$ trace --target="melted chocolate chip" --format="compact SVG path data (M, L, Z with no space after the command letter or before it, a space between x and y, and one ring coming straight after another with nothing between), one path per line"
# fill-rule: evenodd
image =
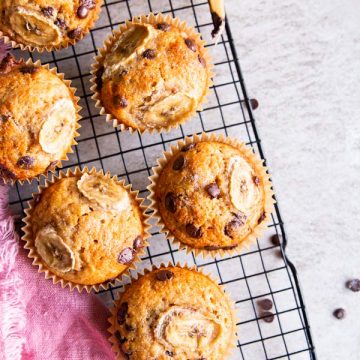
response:
M80 3L80 5L82 5L89 9L91 9L95 8L96 4L96 1L94 0L81 0Z
M196 45L194 41L188 38L186 40L185 38L185 43L186 45L191 51L196 52Z
M68 37L71 39L77 39L81 36L82 32L82 28L80 27L76 27L78 28L73 29L68 32Z
M360 279L353 279L346 282L346 287L352 291L355 292L359 292L360 290Z
M148 49L143 52L142 56L147 59L154 59L156 56L156 51L152 49Z
M260 216L258 220L258 224L259 224L266 218L266 214L264 211Z
M273 306L273 302L269 299L265 298L266 299L262 299L258 301L257 302L258 306L264 310L271 310Z
M21 167L19 168L27 169L31 168L35 161L35 159L33 157L29 156L22 156L24 157L20 157L17 162L17 166Z
M177 209L177 199L176 195L172 192L170 192L166 194L165 199L165 205L166 209L172 213L175 213Z
M199 55L198 54L198 59L201 65L205 68L206 68L206 62L204 58Z
M125 329L129 332L131 332L135 330L136 329L129 324L125 324Z
M202 233L201 228L194 225L190 223L186 225L186 232L190 237L195 238L200 238L202 237Z
M205 189L206 191L212 199L217 198L218 198L221 192L220 193L220 189L217 184L217 183L214 182L206 186Z
M238 245L221 246L211 245L213 246L205 246L204 249L209 251L220 250L218 249L227 250L231 250L237 247Z
M173 164L173 170L180 170L184 167L185 163L185 159L183 155L181 155L177 157Z
M260 180L257 176L253 176L253 179L252 177L254 184L258 186L260 184Z
M23 74L31 74L36 73L39 69L39 68L33 65L25 65L20 68L20 72Z
M121 251L118 257L118 262L125 265L129 264L133 261L134 257L134 249L129 247L127 247Z
M167 356L172 357L174 356L174 353L172 351L166 350L165 353Z
M123 343L124 343L124 337L123 339L119 331L117 330L114 334L120 345Z
M156 25L156 27L157 29L162 31L167 32L170 30L171 26L169 24L165 23L160 23Z
M237 213L239 214L234 214L234 216L232 220L228 223L226 225L224 229L224 234L232 238L233 236L234 231L245 224L246 218L245 214L241 213Z
M126 98L122 96L115 95L113 99L113 102L114 106L124 108L128 106L128 102Z
M83 19L87 17L89 13L89 8L85 7L87 6L81 5L77 10L77 17L80 17L78 18Z
M156 279L159 281L167 281L171 279L174 275L170 270L159 270L156 274Z
M96 80L97 90L100 91L102 87L103 83L102 78L103 72L104 74L104 67L100 67L96 73Z
M136 237L133 243L133 248L136 250L143 247L143 242L142 235L141 237L140 235Z
M190 143L186 145L181 148L182 153L183 152L186 152L194 148L195 148L196 144L192 143Z
M8 179L13 180L15 180L17 176L8 169L4 166L0 164L0 178Z
M54 22L54 24L60 28L61 30L65 30L67 28L67 24L66 24L65 20L63 20L59 18L57 18Z
M275 317L273 313L269 311L265 311L261 313L260 316L264 322L270 323L273 322Z
M117 320L120 325L124 324L126 320L126 318L128 311L128 304L129 303L125 302L120 305L120 306L117 313Z
M341 319L345 318L346 314L345 310L343 308L340 308L336 309L333 313L334 317L335 317L340 320L343 320Z
M49 6L47 7L45 7L41 9L42 14L46 17L50 17L49 18L53 16L54 12L54 8L53 8Z
M275 246L279 246L281 244L282 240L282 236L277 234L275 234L271 237L270 241L271 239L271 243Z

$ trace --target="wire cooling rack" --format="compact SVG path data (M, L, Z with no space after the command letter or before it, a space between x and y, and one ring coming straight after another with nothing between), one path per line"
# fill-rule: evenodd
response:
M80 133L77 147L63 168L91 166L103 169L124 178L145 197L151 168L166 148L185 136L203 132L215 132L237 137L253 147L254 151L264 158L251 107L238 61L229 24L216 47L211 37L212 23L208 2L201 0L106 0L98 22L89 35L75 46L61 51L39 55L18 52L18 56L29 57L57 67L67 78L72 80L81 99L80 104L83 108ZM180 128L167 134L145 135L122 133L112 128L98 112L91 97L90 84L90 66L97 51L112 29L135 15L147 14L151 11L169 13L186 21L201 32L215 63L215 76L208 102L201 113ZM175 248L153 227L151 245L143 259L141 268L167 261L194 264L213 275L235 301L239 320L237 325L238 341L232 359L254 360L271 359L290 359L295 360L316 359L308 322L295 268L285 255L286 237L278 206L276 205L267 233L251 247L240 255L226 258L197 258ZM38 182L22 186L18 184L11 190L10 203L14 212L21 215L32 193L36 191ZM262 321L257 303L262 297L273 300L275 317L272 323ZM121 286L98 293L100 297L109 305ZM283 239L282 246L273 246L269 238L275 234L281 235Z

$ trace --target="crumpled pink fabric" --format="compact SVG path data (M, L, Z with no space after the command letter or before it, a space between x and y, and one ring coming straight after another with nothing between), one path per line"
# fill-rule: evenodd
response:
M7 360L66 360L91 359L114 360L115 356L108 340L107 326L108 310L94 294L72 292L57 285L53 285L51 281L44 278L44 274L38 274L37 268L33 266L14 231L14 223L7 206L7 188L0 185L0 360Z

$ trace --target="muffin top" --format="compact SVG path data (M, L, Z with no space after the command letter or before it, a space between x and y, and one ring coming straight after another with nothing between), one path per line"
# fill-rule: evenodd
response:
M255 168L254 155L244 147L244 149L238 148L228 144L215 141L201 141L186 145L167 162L161 171L155 185L155 199L159 213L166 227L177 240L191 247L205 250L230 249L237 247L266 217L265 211L266 199L263 175Z
M208 68L206 51L198 34L193 31L185 31L176 21L165 22L139 23L129 23L126 29L119 34L115 36L105 55L100 68L97 73L97 86L101 91L100 96L101 102L107 113L111 114L121 123L128 127L142 131L149 129L169 128L185 121L199 108L208 90L210 83L210 72Z
M56 47L66 47L69 42L73 43L84 36L97 18L100 11L102 0L2 0L0 3L0 29L4 34L17 43L41 49Z
M66 153L70 151L76 135L77 119L76 99L71 90L56 74L41 66L30 64L25 64L22 60L17 61L9 54L0 65L0 177L9 181L30 179L55 168L56 164L61 160L66 158Z
M185 269L180 267L168 267L155 270L141 277L130 285L121 296L117 303L115 317L113 321L113 332L121 350L131 359L137 360L162 359L186 360L191 359L201 359L214 360L225 359L233 345L235 329L235 323L230 302L219 286L205 275L194 270Z
M138 203L133 194L126 190L123 185L107 176L100 174L86 173L62 178L43 190L32 209L29 220L30 224L30 236L33 240L37 253L50 271L56 275L66 280L77 284L92 285L101 283L116 277L126 270L130 264L134 261L136 253L143 245L145 234L143 223L143 215Z

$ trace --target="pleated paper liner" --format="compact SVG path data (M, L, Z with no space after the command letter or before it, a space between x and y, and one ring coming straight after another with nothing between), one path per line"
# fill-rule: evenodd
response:
M110 326L108 330L110 334L109 340L117 359L120 360L125 359L124 355L120 347L119 340L117 336L117 304L120 304L122 296L131 285L145 275L159 269L178 267L200 273L205 276L222 290L225 299L228 303L233 321L232 339L229 341L230 345L227 352L222 359L226 359L233 351L236 347L236 342L237 338L236 333L236 325L238 321L238 318L236 314L235 303L225 291L224 285L218 285L217 281L210 275L204 272L203 269L198 269L194 266L190 266L186 263L182 265L178 262L174 265L169 262L168 264L162 263L158 265L153 265L140 271L139 271L132 276L130 283L125 284L119 291L119 297L113 303L113 305L110 309L110 316L108 319Z
M26 224L22 229L24 233L22 240L26 242L24 248L29 250L28 257L33 259L32 265L37 266L39 273L44 273L46 279L52 280L53 284L60 283L62 288L69 287L71 292L76 288L80 293L84 290L89 293L93 288L96 292L102 289L108 289L110 285L114 285L118 281L125 281L127 277L130 277L130 270L136 270L136 266L141 260L141 256L144 255L146 247L149 245L147 240L150 236L150 231L149 217L146 213L147 207L143 205L144 199L138 197L139 191L134 191L131 184L125 185L125 180L118 180L116 176L111 177L109 172L98 171L94 168L89 170L86 166L82 171L78 166L74 170L68 169L66 173L60 171L59 175L53 175L51 179L47 179L44 186L38 186L38 193L32 194L33 199L28 202L29 207L25 211L25 217L22 221ZM35 237L32 233L31 222L31 216L33 209L36 205L36 197L41 195L44 190L63 178L70 177L81 177L85 172L91 175L100 174L114 181L126 189L129 195L136 200L137 204L141 211L142 215L142 222L144 234L143 239L143 247L138 250L131 264L121 273L116 277L101 283L90 285L79 284L64 279L53 273L48 267L38 254L35 245Z
M217 254L221 257L231 256L239 254L244 248L248 248L250 244L254 243L258 237L262 235L271 219L271 214L273 210L274 201L271 181L267 169L263 164L263 160L253 153L251 148L234 138L229 138L222 135L210 134L203 133L200 135L195 135L192 137L187 137L183 140L178 141L177 145L171 146L170 151L165 151L162 158L157 161L158 165L152 168L153 175L149 177L151 184L147 187L150 193L149 197L150 203L149 208L153 210L152 216L156 219L156 225L160 227L160 232L165 234L165 236L181 249L185 249L187 254L194 251L195 256L201 255L205 258L207 256L215 257ZM265 217L253 230L250 234L245 237L237 247L230 249L224 249L208 250L201 248L194 248L178 240L167 227L162 218L157 205L157 201L155 193L156 184L162 170L171 158L180 153L183 146L193 143L205 142L206 141L218 142L230 145L240 151L252 165L264 189L265 195L265 205L264 207Z
M71 87L71 81L65 79L65 75L62 73L58 73L56 68L50 68L49 64L42 65L39 59L35 63L29 58L23 65L30 65L43 68L49 71L56 76L69 88L73 102L75 107L76 115L76 122L72 141L68 148L65 152L63 157L58 160L56 167L61 169L62 165L62 161L68 161L68 154L73 153L72 146L78 145L75 139L79 136L78 130L81 126L79 122L81 118L80 113L81 108L78 104L80 98L75 95L76 89L73 87ZM7 178L3 178L4 183L9 185L13 185L17 180L22 186L25 182L30 183L34 180L40 181L41 176L47 177L48 172L55 173L56 168L50 168L50 170L46 169L43 173L38 174L37 176L31 177L27 179L21 180Z
M201 111L210 90L210 86L212 86L212 78L214 75L212 61L208 52L204 46L205 41L201 39L201 34L178 18L174 18L169 15L165 16L160 13L156 15L152 13L139 17L135 17L130 21L126 21L125 25L120 25L118 29L113 31L113 32L105 41L102 48L99 51L99 55L95 57L95 61L92 65L91 75L92 74L91 82L92 84L91 89L93 93L92 99L96 101L95 107L98 108L101 115L106 115L106 121L112 124L113 127L118 128L122 131L128 130L131 134L137 130L141 134L147 131L150 133L157 132L159 133L163 131L168 132L174 128L178 128L180 125L193 117L196 111L175 124L168 125L167 127L157 127L142 129L126 125L103 107L101 100L101 96L98 90L97 84L98 72L101 67L106 56L112 48L115 43L123 32L131 28L135 24L150 24L165 23L170 25L179 29L198 44L202 50L202 55L206 63L208 73L206 91L199 101L197 111Z
M101 11L101 7L103 3L103 0L97 0L95 9L89 11L93 11L97 14L91 18L87 25L83 30L79 36L74 39L70 39L66 42L62 42L56 45L40 45L28 44L16 41L16 40L11 38L6 32L0 30L0 40L1 38L5 44L9 44L13 48L19 48L24 51L28 51L32 52L36 51L40 53L46 51L50 52L51 51L57 51L68 47L77 43L83 39L90 31L99 17ZM73 14L76 16L76 13Z

